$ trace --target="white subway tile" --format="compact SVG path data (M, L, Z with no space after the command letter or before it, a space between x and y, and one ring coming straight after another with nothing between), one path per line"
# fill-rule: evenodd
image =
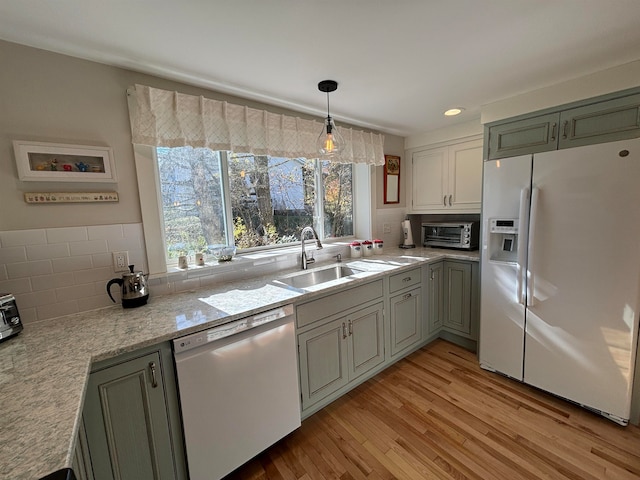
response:
M62 228L50 228L46 230L47 241L49 244L70 242L87 241L88 239L88 234L87 227L66 227Z
M93 283L87 283L83 284L56 288L56 295L59 302L62 302L70 300L74 300L85 297L96 295L95 289Z
M18 306L31 307L38 307L38 306L54 304L58 301L54 290L39 291L41 292L24 293L16 294L16 299ZM40 318L40 315L37 316Z
M99 240L95 240L76 242L69 242L69 248L71 256L85 255L89 255L99 253L103 253L107 252L107 242L101 239Z
M193 279L184 280L180 282L176 282L175 287L175 292L180 292L198 289L200 285L199 278L191 278Z
M32 230L21 230L0 232L0 244L3 247L10 247L30 245L42 245L47 243L45 230L39 229L34 229Z
M108 298L106 287L107 281L100 280L96 282L93 282L95 295L103 295ZM114 285L111 290L114 297L117 290L121 291L120 285ZM121 278L121 274L117 273L113 278Z
M120 239L124 238L123 229L122 224L118 224L114 225L107 225L89 226L87 227L88 231L89 240L93 240L102 239L109 241L110 240Z
M38 275L47 275L52 273L53 271L52 265L50 260L41 260L37 261L14 263L6 265L6 269L8 278L13 279L17 278L30 277Z
M144 240L143 227L141 223L134 224L123 224L123 231L124 237L132 240L136 240L140 242L140 245L142 245Z
M27 258L32 261L37 260L53 259L56 258L69 257L70 254L69 249L69 245L65 242L60 244L42 245L32 245L26 247L27 253Z
M214 273L211 267L204 267L190 266L186 272L189 279L200 277L210 276Z
M22 246L18 247L6 247L0 248L0 264L5 264L12 263L23 262L27 261L26 248L27 247Z
M8 278L7 270L6 269L6 265L2 264L1 266L0 264L0 281L7 280Z
M107 245L108 251L112 252L117 251L121 251L140 250L141 246L139 240L133 240L126 238L122 238L118 239L107 239Z
M136 271L148 272L147 264L146 260L146 256L142 250L129 250L129 263L134 265Z
M66 272L64 273L58 273L49 275L35 276L31 277L31 281L33 292L38 291L51 289L68 286L75 285L75 280L72 272Z
M59 317L79 312L78 305L75 300L66 301L66 302L41 305L36 307L38 318L42 320Z
M83 312L111 306L115 305L111 300L106 294L102 295L98 295L86 297L77 300L79 311Z
M213 285L219 282L221 280L215 275L209 275L201 277L200 278L200 286L203 287Z
M32 291L30 280L29 278L22 278L18 279L13 279L2 281L0 281L0 293L4 293L23 294Z
M104 267L102 268L86 270L82 270L74 272L75 283L78 285L85 284L83 283L97 282L102 280L106 281L110 279L114 276L114 271L110 268Z
M52 260L53 270L55 273L70 272L88 269L92 269L92 263L91 256L76 256L78 257L73 257L54 259Z
M149 281L149 286L150 296L157 296L175 293L175 282L169 280L165 277L161 278L156 278Z
M28 308L24 308L19 304L17 300L16 300L20 316L22 323L26 325L33 322L38 320L36 308L34 307Z
M113 264L113 257L111 251L106 253L100 253L91 255L93 267L95 268L106 267L111 267Z

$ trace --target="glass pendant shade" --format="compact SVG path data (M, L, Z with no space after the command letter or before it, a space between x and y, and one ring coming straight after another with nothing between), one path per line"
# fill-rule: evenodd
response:
M330 156L340 154L344 149L345 143L344 139L337 129L332 117L330 115L326 117L321 133L318 138L317 143L318 151L325 156Z

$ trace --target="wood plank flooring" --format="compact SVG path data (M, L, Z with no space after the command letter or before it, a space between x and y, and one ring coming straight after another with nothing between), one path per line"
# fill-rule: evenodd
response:
M557 479L640 479L640 428L633 426L621 427L586 410L527 386L480 369L475 354L442 340L438 340L402 360L304 421L300 428L228 476L227 479L281 479L285 480L338 479L476 479L480 480Z

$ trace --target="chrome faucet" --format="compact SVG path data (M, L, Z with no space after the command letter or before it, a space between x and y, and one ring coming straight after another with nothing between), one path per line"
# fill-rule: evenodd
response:
M301 234L301 246L302 250L301 259L301 269L306 270L309 264L316 262L315 261L314 257L308 258L305 249L305 235L310 232L315 240L317 249L322 249L323 247L314 228L311 226L307 226L302 229Z

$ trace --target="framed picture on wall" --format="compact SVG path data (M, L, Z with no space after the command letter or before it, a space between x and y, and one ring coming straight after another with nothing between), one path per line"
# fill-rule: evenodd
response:
M20 181L88 182L105 182L109 183L117 181L113 157L112 149L108 147L37 142L15 140L13 144L18 174Z
M400 203L400 157L392 155L385 155L384 176L384 203L389 204Z

